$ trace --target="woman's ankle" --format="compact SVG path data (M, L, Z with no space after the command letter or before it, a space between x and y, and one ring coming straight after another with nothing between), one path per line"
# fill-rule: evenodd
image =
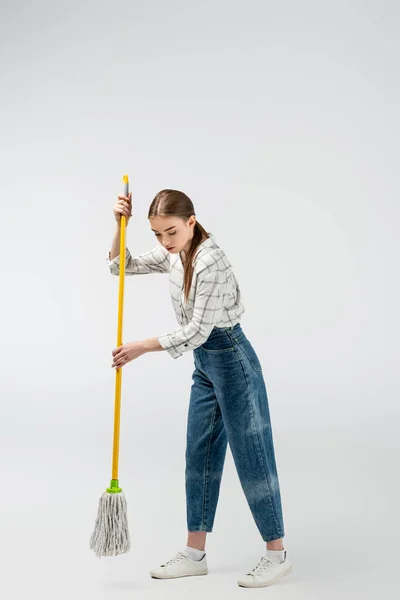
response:
M187 542L186 546L205 552L206 540L207 532L201 531L197 531L193 532L188 532Z
M284 550L283 539L284 538L281 538L279 539L267 542L266 543L266 549L269 550Z

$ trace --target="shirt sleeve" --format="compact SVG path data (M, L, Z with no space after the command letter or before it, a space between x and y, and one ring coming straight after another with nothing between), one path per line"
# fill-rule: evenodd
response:
M170 272L170 254L161 244L149 251L133 257L126 246L125 273L127 275L132 275L156 273L166 273ZM111 274L115 275L119 275L120 271L120 254L111 260L110 257L110 249L106 261L109 267Z
M208 338L215 324L219 319L223 310L224 304L224 296L226 285L226 280L225 273L220 271L213 271L208 273L202 277L200 273L197 280L192 319L188 324L172 332L161 335L158 339L160 344L173 358L177 358L181 356L183 352L193 350L203 344Z

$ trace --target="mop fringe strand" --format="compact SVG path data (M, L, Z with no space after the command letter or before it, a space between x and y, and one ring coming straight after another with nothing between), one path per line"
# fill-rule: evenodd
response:
M95 552L98 557L116 556L128 552L130 548L130 539L127 515L127 505L125 496L123 492L117 493L113 493L105 492L99 500L98 512L94 530L90 540L90 548Z

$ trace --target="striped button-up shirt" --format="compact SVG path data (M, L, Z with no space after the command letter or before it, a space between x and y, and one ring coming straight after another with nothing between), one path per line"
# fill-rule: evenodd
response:
M212 233L208 232L209 237L198 246L193 263L194 267L191 287L187 304L184 298L184 267L179 254L174 255L167 251L161 244L147 252L133 257L126 247L125 275L135 275L157 273L169 273L171 299L180 328L158 337L159 344L174 358L180 357L182 353L197 348L207 340L214 326L221 327L229 327L238 323L245 309L241 300L241 291L230 264L223 250L218 246ZM119 275L120 255L110 261L110 252L106 260L113 275Z

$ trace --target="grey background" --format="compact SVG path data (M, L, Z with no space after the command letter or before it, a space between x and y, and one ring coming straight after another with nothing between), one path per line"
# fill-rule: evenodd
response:
M399 203L399 3L388 1L284 1L9 2L2 0L0 20L1 80L1 238L2 242L0 459L2 487L0 505L2 591L10 598L118 598L240 595L236 580L255 565L265 550L241 489L229 448L213 534L208 539L209 576L169 581L150 580L148 570L171 557L186 544L184 465L186 420L193 363L191 352L174 361L166 352L146 354L128 365L123 372L120 478L128 503L132 547L131 554L100 561L87 550L99 499L110 479L115 372L111 367L111 351L116 346L118 278L110 275L105 260L115 226L112 211L125 172L130 176L134 208L126 243L135 255L158 244L147 220L148 205L159 190L168 187L184 190L194 202L198 219L227 253L241 286L246 310L241 324L262 361L269 398L286 527L285 546L295 567L292 575L269 590L274 598L368 598L397 596L398 477ZM125 292L124 341L140 340L176 329L166 275L127 278Z

